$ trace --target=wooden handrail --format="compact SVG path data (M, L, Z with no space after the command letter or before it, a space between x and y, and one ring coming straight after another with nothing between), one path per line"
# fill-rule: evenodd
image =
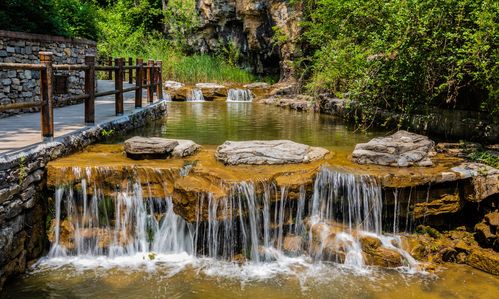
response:
M45 69L45 65L39 64L34 64L14 63L0 63L0 69L6 69L25 70L43 70Z
M28 102L14 103L4 104L0 105L0 112L13 109L22 109L27 108L40 107L41 103L42 102L36 101L30 101L32 102Z
M137 58L134 66L132 59L128 57L128 65L125 66L125 58L114 58L114 67L112 58L107 59L108 65L96 65L95 55L86 55L84 64L53 64L53 52L39 52L40 64L10 63L0 63L0 69L29 70L40 71L40 101L4 104L0 105L0 112L15 109L20 109L40 107L41 134L44 140L52 140L54 135L53 95L54 79L54 71L85 71L85 93L80 95L68 97L67 100L85 100L85 106L84 116L86 125L95 125L95 98L110 95L115 95L115 115L122 115L124 111L124 104L123 93L135 91L135 108L142 108L142 94L143 88L147 88L147 96L148 102L153 103L155 90L158 99L162 99L162 62L149 59L146 66L141 58ZM95 87L96 71L106 71L108 79L112 79L114 72L115 90L96 92ZM135 79L135 86L123 89L123 84L126 71L128 75L128 82L132 84ZM135 78L133 73L135 70Z

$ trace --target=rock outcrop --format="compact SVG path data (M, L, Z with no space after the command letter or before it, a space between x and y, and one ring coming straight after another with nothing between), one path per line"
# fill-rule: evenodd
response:
M228 88L226 86L214 83L198 83L194 86L202 92L204 98L208 100L211 100L217 97L226 97L228 92Z
M127 157L137 160L148 159L163 159L171 156L176 157L183 157L191 155L197 151L200 147L199 145L190 140L172 139L168 139L156 137L144 137L136 136L128 139L124 142L124 147Z
M430 158L431 153L434 146L434 142L425 136L420 135L401 130L392 135L385 137L374 138L367 143L357 144L352 154L353 161L360 164L374 164L386 166L396 166L401 167L414 166L432 166L433 164Z
M300 22L302 18L302 6L300 2L292 4L288 1L280 0L271 0L267 1L257 0L197 0L196 6L201 17L201 24L197 34L190 38L189 42L194 49L201 52L221 53L232 43L239 46L240 51L244 65L251 67L257 74L281 74L281 79L288 79L293 76L292 61L301 55L301 48L298 41L301 33ZM279 31L280 43L275 44L273 38L275 34L274 29Z
M274 164L305 163L323 158L330 152L326 149L317 147L312 147L287 140L283 140L257 141L227 141L218 147L215 155L217 159L225 164L230 165L251 164L251 165Z

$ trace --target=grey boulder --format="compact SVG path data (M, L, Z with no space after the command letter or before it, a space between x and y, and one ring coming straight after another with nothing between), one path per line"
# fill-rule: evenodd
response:
M184 157L192 154L198 150L200 146L190 140L186 140L168 139L156 137L144 137L136 136L129 139L124 142L124 147L127 157L138 160L145 159L163 159L171 156L176 157Z
M416 165L417 166L433 166L432 162L430 158L433 152L434 142L425 136L407 132L407 131L400 130L394 134L386 137L381 137L375 138L366 143L357 144L352 154L352 160L359 164L375 164L379 165L404 167Z
M323 158L330 152L323 148L313 147L287 140L277 140L265 141L255 140L253 141L227 141L218 147L215 154L217 159L227 165L249 164L251 165L278 164L305 163Z

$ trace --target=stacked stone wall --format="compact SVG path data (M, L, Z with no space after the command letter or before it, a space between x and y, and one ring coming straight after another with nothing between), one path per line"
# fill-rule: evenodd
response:
M54 53L54 64L83 64L85 55L96 55L96 42L83 39L73 39L55 36L6 31L0 30L0 62L11 63L21 63L36 64L40 62L39 57L39 51L46 51ZM40 72L29 70L8 70L0 69L0 105L12 103L16 103L36 101L40 100L39 94L40 90L39 86ZM58 107L77 103L82 101L67 100L69 97L84 94L84 71L56 71L55 75L67 76L67 93L58 94L54 94L54 105ZM25 112L36 112L40 108L28 108L26 109L17 109L0 112L0 118Z

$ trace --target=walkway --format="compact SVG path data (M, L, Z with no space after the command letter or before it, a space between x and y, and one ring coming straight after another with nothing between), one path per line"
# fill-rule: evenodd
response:
M0 118L0 155L6 153L13 152L28 146L40 143L42 142L40 123L40 113L25 113L5 118ZM85 127L84 120L84 103L54 109L54 137L59 137ZM95 98L95 119L97 124L115 119L115 104L114 95ZM136 110L134 107L134 99L135 91L124 93L124 115L129 114ZM98 92L110 90L114 90L114 81L102 80L98 80ZM143 107L148 106L145 89L143 97ZM132 87L132 84L124 83L124 88Z

